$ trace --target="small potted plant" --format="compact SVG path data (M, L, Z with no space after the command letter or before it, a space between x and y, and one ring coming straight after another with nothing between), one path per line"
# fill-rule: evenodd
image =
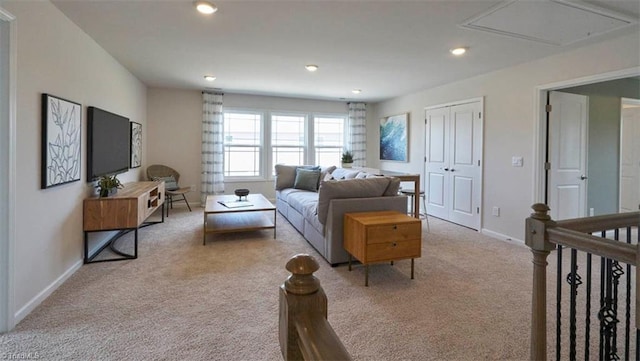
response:
M343 152L341 160L342 162L342 167L345 168L351 168L353 164L353 156L351 152L347 150Z
M117 193L117 189L123 188L123 186L119 179L118 180L115 174L113 175L107 175L103 176L99 179L96 187L98 188L100 197L106 197L111 196Z

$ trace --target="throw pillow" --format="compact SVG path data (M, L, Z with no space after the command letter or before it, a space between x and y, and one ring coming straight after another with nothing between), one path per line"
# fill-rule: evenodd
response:
M171 176L163 177L153 177L152 179L155 181L164 181L165 183L165 190L170 191L179 189L177 182L174 176L172 174Z
M294 183L294 188L297 189L306 190L316 192L318 188L318 184L321 171L318 169L310 169L298 168L296 171L296 177Z
M297 166L286 165L282 164L275 164L275 171L276 175L275 180L275 189L280 190L293 187L295 179Z

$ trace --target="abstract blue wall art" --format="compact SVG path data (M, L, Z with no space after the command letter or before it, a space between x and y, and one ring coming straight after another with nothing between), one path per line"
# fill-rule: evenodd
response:
M408 160L408 126L409 114L407 113L391 116L381 119L380 124L380 159L383 160L407 162Z
M41 157L41 188L43 189L80 180L81 162L81 105L77 103L47 94L42 94L42 134Z

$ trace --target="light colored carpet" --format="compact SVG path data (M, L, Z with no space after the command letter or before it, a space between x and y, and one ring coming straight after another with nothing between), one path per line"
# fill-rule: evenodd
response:
M316 257L322 268L316 273L329 299L329 320L355 360L523 360L528 358L531 293L531 253L524 245L496 240L474 231L432 218L430 233L424 233L422 258L416 260L415 280L410 279L410 261L397 261L394 266L383 264L370 266L370 287L364 287L364 267L357 265L351 273L346 265L332 268L316 253L285 219L278 215L277 239L268 231L209 236L206 247L202 245L202 209L195 208L193 213L179 207L163 223L140 230L139 258L135 260L85 265L10 332L0 335L0 355L35 353L43 360L282 360L278 340L278 288L289 275L284 266L289 258L298 253L308 253Z

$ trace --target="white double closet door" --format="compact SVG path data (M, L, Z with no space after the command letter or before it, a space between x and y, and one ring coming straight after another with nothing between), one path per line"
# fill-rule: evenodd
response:
M425 192L428 214L471 228L479 230L481 226L482 134L482 105L480 100L466 103L427 109L425 113L426 124L425 129L426 146L425 155Z

